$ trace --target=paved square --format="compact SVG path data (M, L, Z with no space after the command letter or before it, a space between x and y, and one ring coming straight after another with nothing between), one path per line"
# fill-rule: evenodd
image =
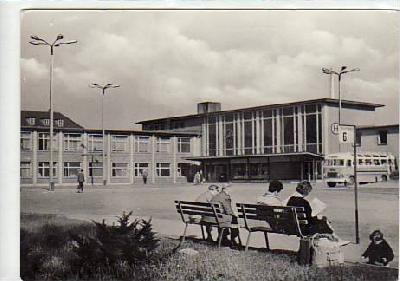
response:
M194 186L190 183L177 185L142 185L97 187L85 186L85 193L76 193L73 187L59 187L53 192L49 192L43 188L22 188L21 193L21 212L43 213L64 215L68 217L88 220L92 219L100 221L105 218L108 223L112 222L124 211L133 210L135 216L146 218L152 217L155 230L161 234L175 236L181 235L184 227L174 205L174 200L193 200L202 192L206 190L208 184ZM347 246L345 250L346 260L357 261L360 255L369 243L368 236L375 229L380 229L395 252L395 259L390 266L397 267L398 263L399 233L398 224L399 218L398 199L398 181L359 186L359 221L361 244ZM354 214L354 193L352 189L328 189L321 183L313 183L313 190L309 198L316 197L328 204L328 208L324 213L332 223L337 233L342 239L355 241ZM264 193L268 186L262 183L234 183L231 188L232 194L237 202L255 202L255 198ZM271 247L296 250L298 246L298 240L293 237L284 237L280 235L271 235ZM294 191L295 183L285 183L280 197L284 199ZM251 246L264 247L263 236L255 234ZM189 230L189 235L200 235L198 227L192 226ZM246 239L247 231L241 231L242 240Z

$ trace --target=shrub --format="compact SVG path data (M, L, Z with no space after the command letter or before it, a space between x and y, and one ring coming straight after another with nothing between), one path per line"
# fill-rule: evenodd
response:
M118 219L118 226L113 226L106 225L104 221L101 223L93 221L96 229L94 235L76 234L70 233L74 247L74 251L76 258L73 263L75 269L79 268L79 273L81 276L92 277L99 273L99 270L105 270L112 275L121 275L126 276L123 270L114 271L122 265L129 267L133 267L150 259L158 245L159 239L157 239L152 229L151 220L136 219L132 222L128 221L133 212L124 213Z

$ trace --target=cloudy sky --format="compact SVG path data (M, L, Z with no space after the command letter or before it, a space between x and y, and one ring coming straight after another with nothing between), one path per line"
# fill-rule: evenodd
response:
M376 124L398 123L399 107L399 21L397 13L385 11L284 11L280 10L238 11L153 11L125 11L29 11L24 13L22 21L21 46L22 110L48 110L49 74L49 50L43 46L28 45L29 35L37 35L51 41L60 33L64 34L66 40L75 39L80 43L73 45L66 45L55 49L54 109L62 112L85 127L100 128L100 91L87 86L93 82L101 84L111 83L120 84L120 88L110 90L105 97L105 127L112 129L132 129L137 121L162 117L196 113L196 103L204 101L220 101L224 110L274 103L298 101L305 99L329 97L329 76L322 74L321 67L338 69L342 64L352 68L359 67L361 71L348 74L342 79L342 97L346 99L382 103L387 106L377 112Z

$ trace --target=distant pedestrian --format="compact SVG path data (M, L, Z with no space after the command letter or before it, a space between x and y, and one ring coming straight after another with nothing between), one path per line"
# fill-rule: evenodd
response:
M196 185L200 184L201 182L201 177L200 172L196 172L195 176L194 174L193 184Z
M78 189L77 192L79 193L83 192L84 183L85 179L84 176L83 171L84 170L80 169L77 175L78 186L77 189Z
M147 184L148 173L147 169L143 169L142 173L143 183L146 184Z

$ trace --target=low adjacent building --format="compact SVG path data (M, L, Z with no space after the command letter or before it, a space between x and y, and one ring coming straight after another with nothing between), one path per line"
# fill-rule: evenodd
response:
M79 169L83 169L87 183L100 184L105 180L109 184L129 184L142 182L142 173L145 168L148 172L148 183L174 183L185 182L190 179L197 163L186 158L200 156L200 139L198 134L194 133L163 131L106 130L103 143L102 130L94 129L86 129L61 113L55 112L54 117L53 157L54 161L53 171L55 184L76 184L76 174ZM50 168L49 161L49 146L50 142L49 131L50 122L49 112L33 111L21 111L21 159L20 165L21 185L48 185ZM104 152L104 168L103 165L103 148Z

